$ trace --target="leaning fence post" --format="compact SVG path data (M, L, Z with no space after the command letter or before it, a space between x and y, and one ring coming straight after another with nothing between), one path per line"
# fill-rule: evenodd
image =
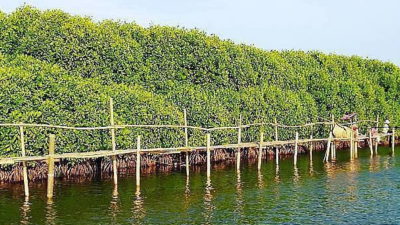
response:
M29 188L28 175L26 162L25 161L21 164L23 164L23 174L24 186L25 196L28 197L29 195ZM25 157L26 155L25 147L24 132L23 126L20 126L20 130L21 144L22 157Z
M263 143L264 135L262 131L260 134L259 152L258 157L258 170L262 169L261 168L262 160L262 155Z
M114 115L113 104L113 100L114 99L110 98L110 121L112 128L111 128L112 146L112 151L116 151L115 130L114 127L114 118L113 113ZM117 185L118 181L117 172L117 166L116 155L114 155L112 156L113 166L113 175L114 185Z
M47 196L48 198L52 198L53 197L54 181L54 162L55 144L55 136L54 134L50 134L49 137L49 146L48 165L48 178L47 183L48 181L47 190Z

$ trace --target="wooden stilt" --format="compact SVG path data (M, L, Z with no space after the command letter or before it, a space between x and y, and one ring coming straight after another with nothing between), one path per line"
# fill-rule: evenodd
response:
M26 162L24 162L22 163L23 167L23 172L24 188L25 196L28 197L29 195L29 186L28 175ZM23 126L20 126L20 133L21 145L22 157L25 157L26 155L25 147L24 132Z
M331 145L332 133L329 133L328 143L327 144L327 148L324 159L324 162L328 162L329 161L330 149Z
M53 197L54 181L54 162L55 144L55 136L54 134L50 134L49 139L49 147L48 164L48 177L47 184L48 182L47 189L47 196L48 198L52 198Z
M379 136L377 133L377 137L375 139L375 155L379 154L378 153L378 148L379 140Z
M276 118L274 119L275 125L275 140L278 141L278 127L277 120ZM275 155L276 161L276 165L279 165L279 150L278 146L275 146L276 150Z
M207 133L206 138L207 136L207 178L210 178L211 172L211 164L210 160L211 156L210 151L210 133Z
M262 160L262 156L263 142L264 136L262 135L264 135L262 131L260 134L259 152L258 157L258 170L262 169L261 168Z
M241 133L242 129L241 131L242 121L242 115L240 115L239 123L238 134L238 141L239 147L237 151L237 170L240 170L241 156L241 150L240 146L241 142Z
M354 145L353 147L354 143L354 134L352 129L351 127L351 131L350 144L350 159L353 159L354 157L354 151L353 153L354 149Z
M370 155L373 155L373 149L372 134L370 129L369 131L369 143L370 151Z
M116 156L112 156L113 166L113 175L114 185L117 185L118 181L117 172L117 165ZM110 120L111 126L114 126L114 118L113 113L114 115L113 104L113 100L114 99L110 98ZM115 131L115 129L113 128L111 129L112 145L112 151L116 151Z
M313 152L313 140L312 142L313 138L313 135L310 135L310 162L312 162Z
M137 143L136 160L136 185L137 187L140 186L140 182L141 160L140 152L141 146L141 140L139 135L137 138Z
M294 159L294 165L297 165L297 161L298 149L298 132L296 132L295 146Z
M392 151L394 154L395 146L395 128L392 128Z
M358 143L357 139L354 143L354 154L355 158L358 158Z
M185 145L188 149L189 146L188 139L188 130L187 125L188 127L187 118L187 113L186 109L184 109L184 113L185 127ZM189 176L189 152L187 152L185 153L186 157L186 175Z

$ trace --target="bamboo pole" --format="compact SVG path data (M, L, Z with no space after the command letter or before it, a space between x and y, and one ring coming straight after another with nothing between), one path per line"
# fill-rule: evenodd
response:
M262 155L263 143L264 135L263 137L264 133L262 131L260 134L259 152L258 157L258 170L262 169L261 168L262 160Z
M29 195L29 186L28 175L26 162L22 162L23 168L23 172L24 188L25 196L28 197ZM25 157L26 155L25 144L24 135L24 131L23 126L20 126L20 130L21 148L21 152L22 157Z
M238 143L239 147L237 151L237 170L240 170L241 156L241 151L240 147L241 141L241 133L242 129L241 131L242 121L242 115L240 114L239 124L238 133Z
M327 149L325 154L324 161L327 162L329 161L330 149L331 145L332 133L329 133L329 136L327 145Z
M275 125L275 141L278 141L278 127L277 120L276 118L274 119ZM276 165L279 165L279 150L277 146L275 147L276 149L275 157L276 159Z
M210 157L211 159L210 148L210 133L208 133L206 134L207 142L207 178L210 178L211 172L211 164L210 159L211 161Z
M333 137L333 133L332 135L331 150L331 160L336 160L336 154L335 141ZM330 126L331 128L331 132L333 132L333 130L335 123L334 115L332 112L331 116L332 120L332 125Z
M311 133L310 138L310 160L312 163L313 153L313 136Z
M354 149L354 145L353 147L354 141L354 135L353 130L351 127L351 131L350 134L351 132L350 141L350 159L353 159L354 157L354 151L353 153Z
M378 135L379 131L378 133L379 121L379 114L377 115L376 124L376 132Z
M140 186L140 178L141 162L140 150L141 148L141 140L139 135L137 138L137 143L136 160L136 185L137 187Z
M114 156L112 157L113 165L113 175L114 185L116 185L118 184L117 169L117 165L116 156ZM113 100L114 99L110 98L110 123L113 128L114 125L114 118L113 114L114 114L113 104ZM116 151L115 131L115 129L114 128L111 129L112 145L112 151Z
M50 134L49 137L49 146L48 165L48 177L47 184L48 182L47 189L47 196L48 198L52 198L53 197L54 183L54 163L55 145L55 136L54 134Z
M294 165L297 165L297 161L298 149L298 135L299 137L298 132L296 132L295 146L294 159Z
M187 113L186 109L184 109L184 113L185 127L185 147L189 147L188 138L188 131L187 124L188 126L187 119ZM189 176L189 153L187 150L185 154L186 158L186 175Z
M369 130L369 141L370 153L371 157L373 154L373 150L372 135L371 130Z
M395 146L395 129L393 126L392 131L392 151L394 154Z

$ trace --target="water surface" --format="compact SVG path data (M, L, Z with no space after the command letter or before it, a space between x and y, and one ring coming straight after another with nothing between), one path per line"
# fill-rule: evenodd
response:
M278 168L274 165L274 159L263 161L262 171L258 172L256 163L244 163L239 174L233 165L213 165L211 180L207 181L204 168L191 168L191 174L188 180L184 168L165 172L158 172L142 175L140 191L136 187L134 175L120 177L118 189L114 188L111 180L97 179L82 182L57 180L55 188L55 198L49 202L46 197L46 182L31 184L31 198L24 199L23 184L0 187L0 224L7 224L175 224L223 224L244 223L253 224L268 223L307 224L311 223L322 224L364 224L368 223L385 224L400 223L400 159L400 148L395 149L399 156L391 154L391 148L379 148L379 155L371 157L368 149L359 150L359 158L350 162L348 150L338 151L338 161L334 163L322 163L323 153L314 153L312 164L308 155L299 155L298 166L294 167L292 158L282 159Z

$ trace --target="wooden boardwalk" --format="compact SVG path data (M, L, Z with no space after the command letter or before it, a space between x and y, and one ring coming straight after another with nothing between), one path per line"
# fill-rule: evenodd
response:
M259 148L257 155L258 159L258 169L261 169L263 150L265 148L275 148L276 164L279 165L279 148L283 146L294 146L294 165L297 163L298 146L305 145L310 145L310 159L312 159L313 143L327 143L327 147L324 161L332 160L336 160L336 148L334 143L343 142L350 142L350 159L357 158L357 151L358 142L368 140L371 154L374 154L373 147L373 141L375 141L375 154L377 154L378 140L392 134L392 140L395 140L395 132L394 127L391 134L380 134L372 136L370 131L369 136L364 135L360 135L357 139L353 139L354 134L350 135L350 138L334 138L331 131L328 138L313 138L312 135L307 139L299 139L297 131L295 140L278 140L278 128L298 128L311 127L311 131L314 125L323 125L332 127L336 124L332 115L332 121L326 122L318 122L301 125L287 125L279 124L275 119L275 123L257 123L242 125L241 115L238 126L227 127L205 128L187 125L186 109L184 112L185 125L115 125L113 117L113 102L111 98L110 103L110 126L100 127L76 127L42 124L34 124L20 123L14 124L8 123L4 124L0 124L0 127L14 127L19 129L21 144L21 157L0 158L0 165L22 163L24 179L25 195L29 197L29 190L27 168L27 162L38 161L46 161L48 165L48 197L52 199L53 193L54 162L62 159L111 157L113 162L113 175L114 185L117 185L117 167L116 156L128 154L136 154L136 182L138 187L140 184L140 155L144 153L163 154L175 154L186 153L186 172L189 176L189 160L188 153L192 151L205 151L207 156L207 177L209 178L211 171L211 151L222 149L236 149L236 160L237 170L240 170L241 149L246 148ZM41 156L26 156L24 129L26 127L34 127L60 129L75 130L110 130L112 146L112 150L102 150L91 152L80 152L57 154L54 153L55 145L55 135L51 134L49 137L49 154ZM123 128L172 128L185 130L185 146L181 147L141 149L141 143L140 136L137 137L137 148L120 150L116 149L116 143L115 130ZM264 141L264 133L260 132L259 142L242 142L242 129L254 126L273 126L275 129L275 141ZM223 130L228 130L233 129L238 131L238 138L237 143L211 146L210 142L212 131ZM206 132L206 146L189 146L188 129L200 130ZM376 121L372 121L379 127L378 117ZM392 141L392 148L394 152L394 141Z

